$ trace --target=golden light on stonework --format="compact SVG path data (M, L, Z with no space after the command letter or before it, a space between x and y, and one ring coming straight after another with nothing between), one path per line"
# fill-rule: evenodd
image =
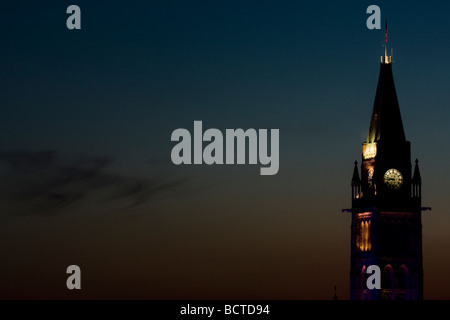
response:
M368 183L369 187L372 187L373 185L373 177L374 171L373 167L370 167L368 170Z
M371 221L361 221L360 225L359 234L357 234L356 240L356 244L360 251L370 251L371 249L371 237L370 233L371 225Z
M359 229L356 235L356 245L359 250L364 252L372 250L371 249L371 223L370 218L372 217L372 213L370 212L361 212L363 213L358 213L359 223L358 228L359 226Z
M363 151L363 157L364 159L368 159L375 158L377 152L377 148L376 143L364 143L362 147Z

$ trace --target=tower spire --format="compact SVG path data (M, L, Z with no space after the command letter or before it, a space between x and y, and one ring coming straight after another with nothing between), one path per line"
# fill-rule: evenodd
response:
M405 135L393 75L391 58L388 54L388 27L386 18L385 27L384 58L382 53L378 81L367 140L362 145L362 157L360 167L355 160L351 186L352 197L351 208L342 211L351 213L350 258L350 299L363 300L423 300L423 292L422 212L432 208L422 207L421 186L422 180L417 159L412 176L411 164L411 146ZM381 290L371 290L366 277L373 262L383 272L381 278L383 284Z
M384 46L385 50L384 55L384 60L383 62L383 57L381 57L381 62L385 64L388 64L392 62L392 53L391 56L388 56L387 50L388 36L388 31L387 16L385 19L385 42Z
M358 168L358 163L356 160L354 163L354 169L352 177L352 186L358 186L362 183L361 182L359 175Z
M372 114L369 131L367 139L367 144L371 144L380 140L399 142L406 141L402 120L395 87L392 70L392 56L387 56L388 27L386 18L385 27L385 58L381 57L380 71L376 93ZM369 147L367 153L369 154L373 153Z
M422 183L420 171L418 163L419 162L417 158L415 161L415 167L414 171L413 178L412 182L415 184L421 185Z

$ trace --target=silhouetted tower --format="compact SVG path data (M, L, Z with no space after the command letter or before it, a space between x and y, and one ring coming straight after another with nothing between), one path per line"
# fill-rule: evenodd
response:
M351 181L352 193L352 208L344 210L352 213L351 236L350 299L423 299L422 227L421 220L422 211L430 208L421 208L421 178L417 159L413 176L411 163L410 142L406 140L392 72L392 56L387 55L387 24L386 26L385 54L381 59L380 71L367 140L362 145L362 158L360 173L356 160ZM381 290L367 288L366 281L369 276L365 269L370 265L378 265L381 270Z

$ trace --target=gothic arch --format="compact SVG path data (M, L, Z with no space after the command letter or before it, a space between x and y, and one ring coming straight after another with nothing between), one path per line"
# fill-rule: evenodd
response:
M394 271L393 267L389 264L385 266L383 270L382 281L382 288L385 289L394 289Z
M360 288L362 289L366 289L367 287L366 288L367 275L366 271L367 269L365 265L363 265L361 272L361 279Z
M356 240L356 244L360 251L370 251L371 249L371 220L367 221L361 220L360 224L359 225L359 232L357 233Z
M401 289L408 289L409 287L409 271L407 267L403 264L404 265L401 265L398 272L399 276L399 283L398 287Z

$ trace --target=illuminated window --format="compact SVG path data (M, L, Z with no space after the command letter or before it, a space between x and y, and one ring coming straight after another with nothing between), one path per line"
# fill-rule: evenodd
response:
M367 243L368 237L367 222L365 221L361 223L363 223L363 232L362 236L363 240L363 247L362 251L367 251Z
M375 158L375 157L377 153L377 147L376 143L365 143L367 144L363 144L363 158L366 159Z
M374 169L372 168L371 167L368 171L368 183L369 187L372 187L373 185L373 179Z
M362 251L369 251L372 249L371 248L370 227L371 223L370 221L361 221L359 233L359 235L357 235L357 247Z

